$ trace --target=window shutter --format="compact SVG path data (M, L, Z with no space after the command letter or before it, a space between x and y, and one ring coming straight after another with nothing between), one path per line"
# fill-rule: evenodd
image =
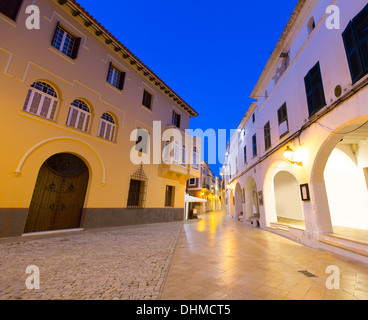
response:
M309 72L305 78L304 78L307 97L309 116L313 115L317 111L326 105L322 79L319 62L309 71Z
M325 97L324 92L322 79L319 61L316 66L313 69L311 77L313 89L313 101L315 109L315 111L319 110L321 108L326 105Z
M22 3L22 0L1 0L0 3L0 11L11 19L15 21L17 17L18 13L19 10Z
M280 108L277 113L278 113L278 120L279 126L283 121L282 108Z
M312 96L313 92L311 82L311 78L310 73L308 73L304 80L305 82L306 93L307 97L307 102L310 116L313 110L313 101Z
M280 108L279 110L278 108L278 121L279 125L285 121L287 120L287 114L286 103L284 103Z
M151 101L152 97L150 93L149 93L145 90L144 89L143 98L142 104L148 108L151 109Z
M71 57L72 59L76 59L77 58L80 45L81 41L81 40L80 36L79 38L76 38L75 41L73 48L73 51Z
M54 31L54 34L53 35L51 44L54 44L55 39L56 35L57 32L60 26L60 22L58 21L56 25L56 27Z
M353 26L355 30L356 38L360 53L362 60L363 68L365 72L368 72L368 4L353 20Z
M348 61L352 79L354 84L364 73L363 65L362 64L359 50L354 30L353 22L350 22L348 26L342 34Z
M125 77L126 73L125 72L121 72L120 77L119 88L118 86L119 90L123 90L124 89Z
M107 75L106 81L109 82L110 72L111 74L112 63L110 62Z
M256 135L253 135L252 140L253 157L257 156L257 146Z

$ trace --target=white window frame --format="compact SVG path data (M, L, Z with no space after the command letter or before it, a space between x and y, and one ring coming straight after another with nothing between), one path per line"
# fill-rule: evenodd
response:
M104 119L100 118L100 122L98 132L98 137L99 137L112 142L115 142L116 132L116 126L115 122L113 123Z
M66 125L72 128L79 130L83 132L89 132L90 125L91 121L91 115L90 111L87 111L79 108L73 105L71 105L69 109ZM77 112L75 123L71 123L73 119L73 115ZM82 118L84 115L84 119Z
M182 161L181 165L182 167L186 167L187 166L186 159L186 149L185 145L183 145L182 150L182 159L181 163Z
M34 114L43 118L54 121L55 119L59 101L57 97L54 97L37 89L32 87L28 90L26 101L23 110L29 113ZM37 106L37 111L35 112L31 111L34 106L33 104L35 97L35 95L39 95L41 96ZM43 111L45 100L47 99L51 100L50 101L46 115L44 113L44 109Z
M173 156L173 164L179 165L181 162L180 156L181 154L181 149L180 145L178 141L174 141Z
M163 162L166 164L170 164L181 165L181 161L182 162L180 158L181 153L181 149L180 145L178 141L174 141L174 143L173 147L171 147L171 143L170 141L166 141L164 145L163 156ZM172 153L172 157L171 155Z
M192 168L197 171L199 171L199 163L198 154L197 150L193 148L193 157L192 162L193 160Z

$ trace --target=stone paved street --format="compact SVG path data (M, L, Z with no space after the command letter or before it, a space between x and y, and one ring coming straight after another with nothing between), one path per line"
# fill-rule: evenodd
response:
M219 211L201 216L201 220L196 224L185 224L180 235L161 299L190 300L368 300L368 265L341 258L326 252L313 249L266 231L246 225L239 221L231 219ZM326 287L326 280L331 274L325 272L328 266L337 266L340 272L340 288L331 290ZM299 271L307 271L315 276L310 278Z
M115 299L128 300L278 300L284 299L309 300L364 300L368 299L368 265L341 258L330 253L309 248L269 232L248 226L239 221L233 220L220 212L213 212L185 224L180 222L73 232L53 234L41 237L27 236L0 240L0 300L26 299L111 300ZM27 277L26 268L30 265L39 266L41 282L39 291L27 289L25 283ZM340 269L340 290L329 290L326 286L326 268L332 264ZM307 271L316 276L311 278L299 271Z
M183 223L170 223L116 228L108 230L99 230L65 233L36 239L28 237L22 237L0 240L0 299L4 300L15 299L68 299L79 300L92 299L155 300L159 298L160 291L168 271L171 259L182 224ZM32 275L25 272L28 265L36 265L40 271L40 290L28 290L25 284L26 278Z

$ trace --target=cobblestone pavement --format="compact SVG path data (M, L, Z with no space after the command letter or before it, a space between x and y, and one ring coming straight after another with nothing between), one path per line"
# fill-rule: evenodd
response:
M123 227L106 230L89 230L39 237L20 237L0 240L0 300L24 299L29 300L47 300L51 299L72 300L112 300L116 299L127 300L156 300L160 298L160 293L166 278L178 236L182 227L182 222ZM27 289L25 284L27 277L33 276L34 272L26 274L26 269L30 264L39 267L40 277L40 289Z

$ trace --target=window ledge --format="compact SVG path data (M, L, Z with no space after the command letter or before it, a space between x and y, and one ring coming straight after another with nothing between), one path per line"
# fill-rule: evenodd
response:
M16 21L13 20L5 15L6 14L0 13L0 19L4 21L13 27L16 27Z
M281 135L280 136L279 138L280 140L289 134L289 130Z
M75 61L71 58L66 55L57 49L52 46L49 46L49 50L53 52L64 59L65 60L70 63L74 65L75 65Z
M152 109L149 108L143 105L141 105L141 109L142 108L147 111L151 113L153 113Z
M121 95L123 94L122 90L119 90L119 89L108 82L105 82L105 85L115 91L119 94Z
M117 142L116 141L112 141L99 136L96 136L96 138L100 141L102 141L109 144L116 145L117 145Z

